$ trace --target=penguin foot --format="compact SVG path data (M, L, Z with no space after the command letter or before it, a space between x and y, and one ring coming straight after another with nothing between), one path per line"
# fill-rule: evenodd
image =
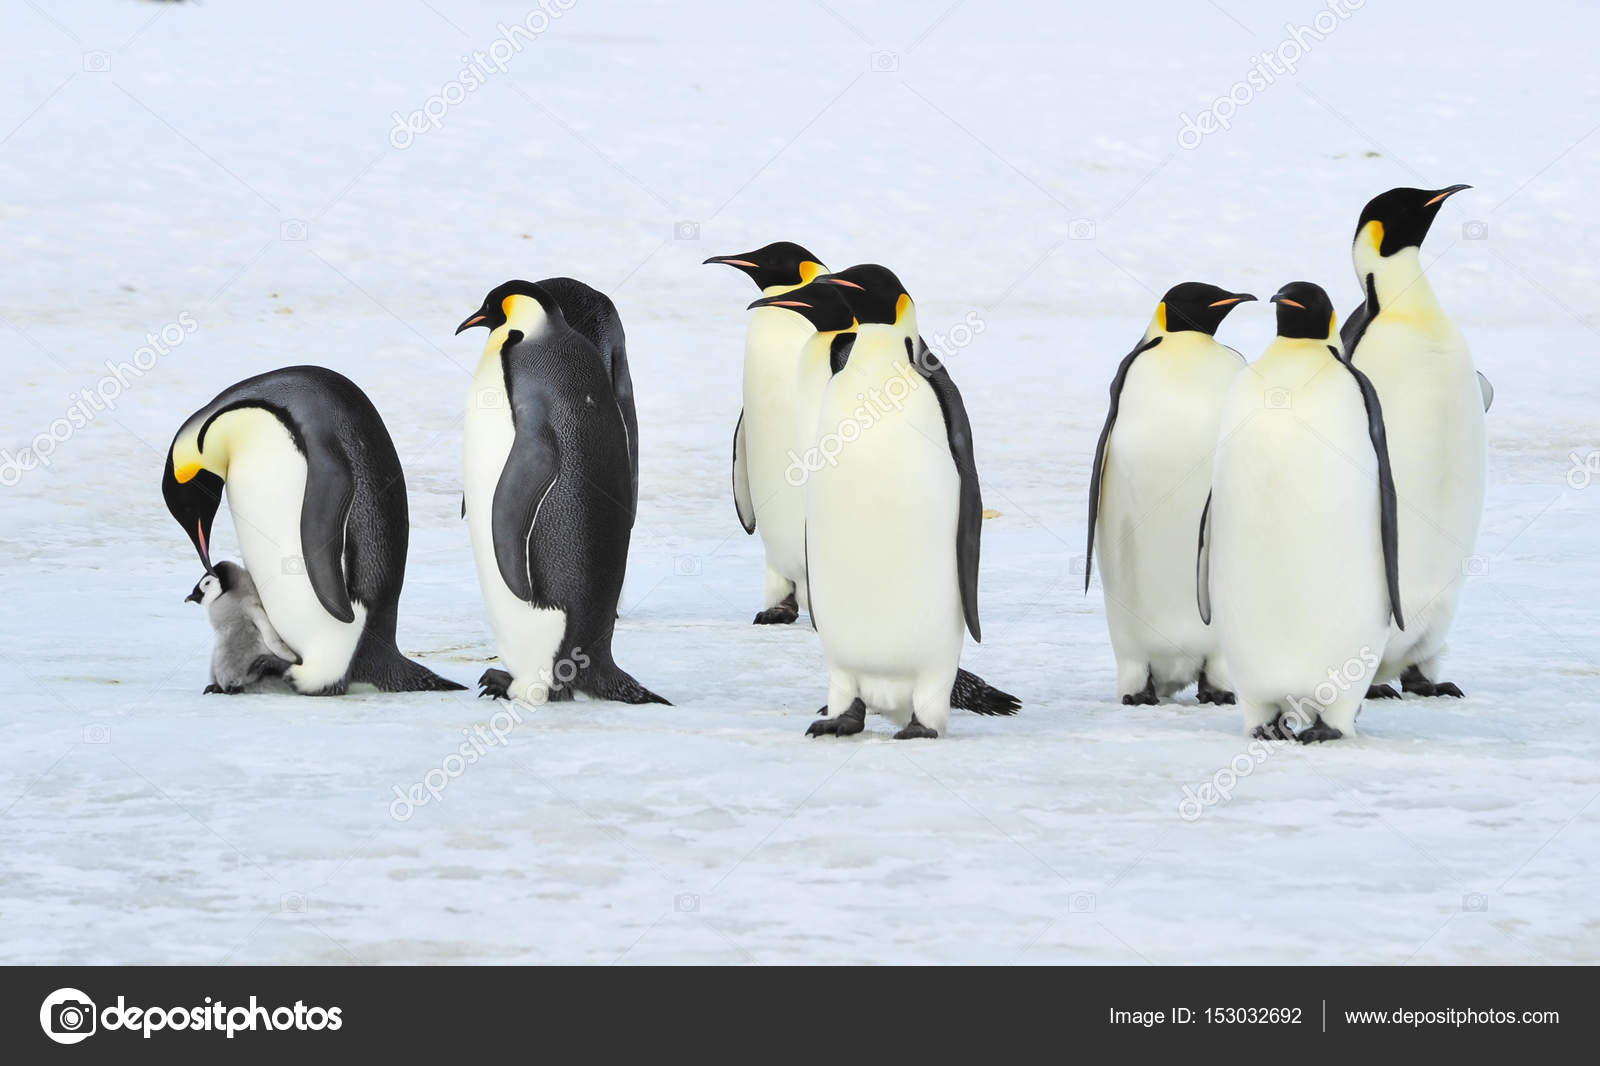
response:
M1283 713L1279 711L1271 721L1255 727L1250 734L1252 739L1289 741L1295 739L1295 734L1285 725Z
M1388 684L1370 685L1366 695L1366 699L1400 699L1402 694Z
M1159 703L1159 697L1155 688L1153 674L1147 671L1147 678L1145 686L1136 692L1123 694L1120 701L1124 705L1155 705Z
M1202 704L1229 705L1236 705L1236 697L1234 693L1228 690L1215 688L1210 685L1203 670L1198 676L1197 697L1198 702Z
M811 737L828 735L845 736L857 734L863 731L866 708L863 701L857 697L848 708L837 717L821 719L810 724L806 736ZM828 709L824 706L823 713Z
M1295 735L1295 739L1299 740L1302 744L1306 744L1340 739L1343 735L1342 731L1327 724L1319 715L1313 724Z
M498 669L488 669L480 678L478 683L480 687L479 698L486 696L496 699L512 699L509 687L513 680L512 676L506 671Z
M937 739L939 735L937 731L923 725L914 714L907 726L894 734L894 739L900 740L911 739Z
M789 624L795 622L799 616L797 600L794 594L790 593L779 603L762 611L755 616L753 624L760 625Z
M1399 678L1404 691L1426 697L1441 696L1448 696L1462 699L1464 695L1455 683L1445 682L1436 683L1429 680L1418 667L1413 665L1404 670Z
M224 693L224 689L220 686L213 682L208 684L202 691L202 694L219 694Z

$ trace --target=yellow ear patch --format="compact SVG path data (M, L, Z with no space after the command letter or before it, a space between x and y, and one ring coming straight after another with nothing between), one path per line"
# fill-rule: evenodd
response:
M1167 319L1167 309L1164 301L1158 304L1155 314L1155 319L1159 329L1164 332L1168 332Z
M1383 223L1377 219L1368 223L1367 230L1368 239L1374 252L1381 253L1385 232Z
M1328 337L1333 338L1337 336L1337 312L1330 313L1330 320L1328 330Z
M194 478L202 468L202 465L197 463L189 463L177 467L174 472L174 476L176 481L181 484L185 484Z
M800 264L798 270L801 280L801 284L808 284L816 277L823 273L824 269L821 264L807 260Z
M898 323L903 317L911 304L911 300L908 294L902 293L897 300L895 310L895 321Z

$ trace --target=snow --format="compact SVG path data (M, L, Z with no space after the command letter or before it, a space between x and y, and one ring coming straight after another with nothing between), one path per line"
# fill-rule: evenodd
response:
M5 644L0 667L0 962L720 962L1593 962L1600 953L1595 526L1600 497L1572 465L1600 447L1594 365L1599 71L1554 59L1550 37L1592 38L1600 12L1557 4L1360 7L1191 151L1178 131L1321 9L1311 1L1105 6L1064 17L1056 5L797 5L518 3L175 4L73 0L7 4L0 92L0 329L7 372L0 446L13 456L169 323L184 335L101 414L0 494ZM1080 591L1087 466L1112 373L1168 284L1195 278L1266 295L1288 279L1316 279L1354 305L1347 241L1362 202L1384 187L1474 184L1449 203L1425 251L1434 284L1496 386L1486 519L1448 670L1468 699L1369 704L1353 741L1273 750L1217 805L1186 821L1179 803L1247 749L1236 709L1118 706L1099 590ZM167 441L186 416L229 383L274 366L318 362L355 378L384 414L406 465L413 525L401 647L465 683L493 656L459 506L461 413L481 339L450 332L498 281L561 272L611 293L626 321L641 422L641 497L616 658L674 708L582 703L535 711L402 822L390 808L496 710L466 694L203 698L210 629L185 596L198 566L157 491ZM748 283L699 260L785 238L809 244L832 265L884 261L911 287L928 337L976 312L986 328L949 362L973 417L986 506L982 644L964 662L1026 703L1011 721L957 714L940 742L893 743L880 718L846 742L802 738L826 688L817 638L806 626L759 630L760 545L738 529L727 483ZM530 11L544 31L471 90L446 84ZM1231 316L1222 338L1253 356L1270 337L1271 312L1255 304ZM438 94L439 125L390 140L394 123ZM236 544L220 517L218 557Z

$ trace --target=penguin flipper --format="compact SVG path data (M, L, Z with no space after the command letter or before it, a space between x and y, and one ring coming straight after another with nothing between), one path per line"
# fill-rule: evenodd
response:
M276 657L292 665L301 665L303 661L301 656L286 644L270 622L260 601L252 598L243 605L244 614L256 630L266 648Z
M978 580L983 507L973 451L972 429L960 393L942 364L932 368L918 364L916 369L930 384L942 408L950 451L960 479L956 548L958 576L965 622L975 642L981 642L978 603Z
M1209 511L1212 500L1212 493L1208 492L1200 521L1197 555L1196 580L1197 606L1203 622L1207 625L1211 623L1212 608L1210 599L1209 580L1209 560L1211 545Z
M1494 391L1491 381L1481 372L1476 372L1478 384L1483 401L1483 411L1488 412L1491 408L1494 397Z
M332 441L326 440L306 448L307 476L301 516L300 539L305 572L323 609L340 622L351 623L355 618L347 586L343 560L346 538L346 525L355 494L355 484L349 461L342 448Z
M742 409L734 433L732 457L732 485L737 514L741 525L747 534L754 534L756 527L756 516L748 476L748 455L743 424Z
M1087 543L1084 566L1085 572L1084 590L1086 594L1091 581L1093 546L1107 445L1119 411L1120 395L1128 373L1137 356L1159 344L1163 337L1157 336L1140 344L1122 360L1110 386L1110 400L1107 416L1097 443L1092 465L1089 495Z
M1397 497L1386 440L1386 433L1381 404L1375 388L1367 377L1351 363L1346 363L1347 368L1355 379L1363 398L1368 419L1368 432L1377 460L1380 509L1380 527L1386 579L1395 624L1403 632L1405 625L1400 596L1398 568L1398 534Z
M501 577L511 592L523 601L541 605L545 603L543 591L534 576L530 555L530 545L540 506L555 483L559 470L559 447L554 431L542 418L534 422L518 410L516 435L496 486L492 508L492 535L496 559Z

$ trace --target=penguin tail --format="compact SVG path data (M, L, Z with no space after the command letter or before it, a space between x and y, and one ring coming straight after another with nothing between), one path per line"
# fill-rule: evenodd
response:
M463 690L466 686L440 676L421 664L404 656L391 644L381 644L363 639L352 670L352 680L368 683L385 692L430 691L446 691Z
M595 698L630 704L657 704L672 706L669 701L644 687L630 675L612 663L601 664L597 663L575 683L575 687Z
M977 675L964 669L959 669L951 694L951 706L986 716L1011 716L1017 714L1021 707L1021 701L1016 697L989 684Z

